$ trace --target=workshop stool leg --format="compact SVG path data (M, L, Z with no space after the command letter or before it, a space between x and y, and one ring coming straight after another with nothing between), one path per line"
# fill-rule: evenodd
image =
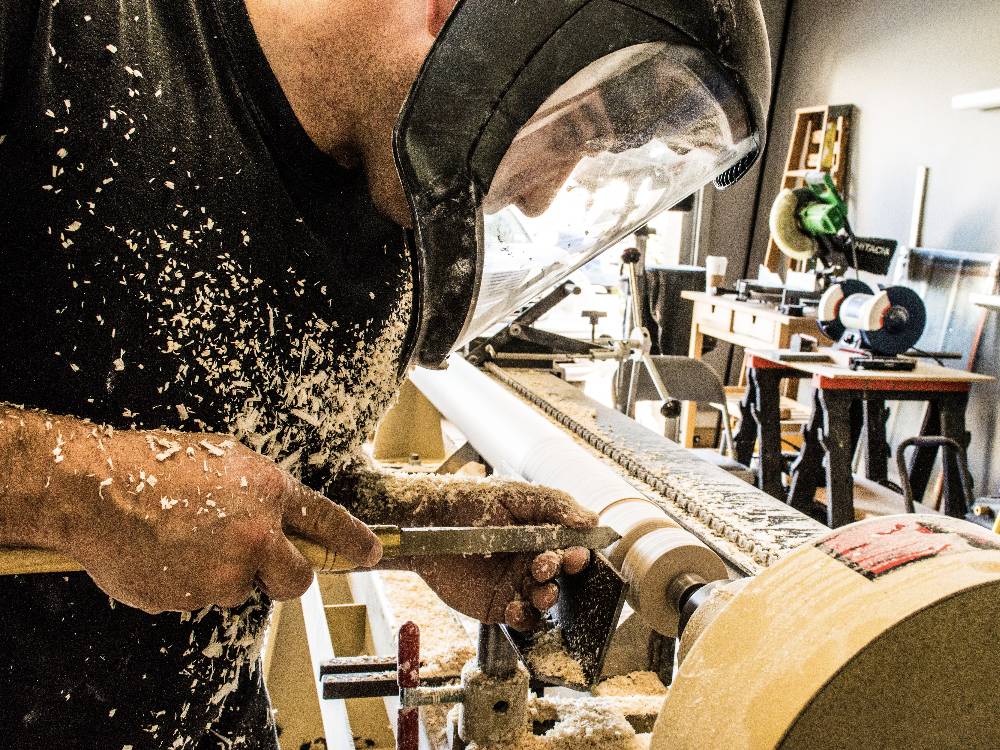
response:
M942 509L945 515L963 519L969 510L968 503L972 500L971 493L966 494L966 483L971 487L971 475L965 458L969 440L965 425L965 414L968 398L966 393L954 393L940 399L941 435L955 442L962 449L960 453L953 450L941 450L944 469L944 503Z
M823 405L818 390L813 393L813 406L809 421L802 428L802 446L798 455L790 469L791 480L788 498L789 504L797 510L811 516L815 515L815 492L821 481L821 474L823 467L824 449L822 443L822 435L824 415Z
M916 448L908 465L909 480L915 502L922 502L928 486L933 469L938 448L922 446ZM925 411L923 421L919 435L924 436L942 435L939 402L935 399L931 399Z
M753 416L757 426L758 439L760 454L760 471L758 479L758 487L773 497L785 501L786 493L783 481L780 423L780 383L783 371L764 368L751 368L748 372L751 387L755 393Z
M851 417L851 398L835 391L819 390L824 415L823 430L823 443L827 456L826 474L827 478L827 523L832 529L854 522L852 461L853 449Z
M754 390L752 386L748 385L740 403L740 421L734 437L734 456L737 461L745 466L750 466L753 458L753 454L757 439L757 426L753 416Z
M888 456L889 448L886 438L886 411L884 402L880 399L867 400L863 403L865 434L865 464L866 474L869 479L883 485L888 481Z

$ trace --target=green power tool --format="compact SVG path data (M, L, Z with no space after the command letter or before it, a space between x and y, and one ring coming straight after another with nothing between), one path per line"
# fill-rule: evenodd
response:
M886 274L897 245L895 240L875 238L860 238L855 235L849 223L847 206L828 173L816 171L805 175L805 187L781 190L772 207L769 223L772 237L783 254L797 261L808 262L818 257L827 269L842 265L881 275Z

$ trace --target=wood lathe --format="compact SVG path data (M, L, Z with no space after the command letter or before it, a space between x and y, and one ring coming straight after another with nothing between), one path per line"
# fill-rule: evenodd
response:
M609 699L598 684L591 695L554 690L510 660L494 636L480 639L478 660L471 661L462 681L442 688L441 699L466 701L477 692L469 678L478 665L498 660L515 691L489 705L480 730L453 711L450 733L423 731L419 745L429 748L633 748L996 747L1000 740L993 718L1000 707L993 685L997 650L988 636L1000 613L1000 539L965 522L938 516L910 515L872 519L830 530L586 396L579 389L543 370L478 369L453 356L447 371L416 371L413 382L495 473L542 483L570 492L622 537L605 553L627 584L628 605L618 621L599 679L636 687ZM636 675L653 673L667 688L661 692L641 690ZM433 689L424 694L402 692L404 706L432 703Z

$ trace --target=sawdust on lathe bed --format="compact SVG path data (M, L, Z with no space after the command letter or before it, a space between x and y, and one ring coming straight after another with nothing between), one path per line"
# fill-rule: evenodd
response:
M471 745L467 750L648 750L651 735L636 733L626 717L633 716L657 716L668 691L654 672L634 672L607 679L593 689L594 696L529 698L528 719L524 734L517 742L488 748ZM555 722L554 726L541 735L532 735L531 728L534 723Z
M600 699L545 698L530 698L528 708L528 725L522 738L512 743L487 747L470 744L466 750L649 750L649 735L638 735L621 713ZM533 735L529 729L533 722L556 721L555 725L542 735Z
M475 656L475 649L467 633L454 614L416 573L400 571L380 571L376 574L381 578L386 596L393 609L393 630L407 620L416 622L422 635L420 644L422 677L439 676L458 676L466 662Z
M668 690L655 672L645 671L638 671L627 674L611 677L599 683L592 691L595 696L608 697L655 696L667 696Z
M567 651L563 641L561 628L554 627L546 631L536 634L530 649L524 654L533 673L538 676L556 679L570 683L584 685L587 681L581 666Z
M581 700L597 703L626 717L657 717L667 696L668 690L653 672L636 672L630 674L612 678L598 685L593 692L595 697Z

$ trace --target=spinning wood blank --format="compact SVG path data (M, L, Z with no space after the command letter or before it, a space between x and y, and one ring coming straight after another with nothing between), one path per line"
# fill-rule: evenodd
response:
M668 593L671 585L681 574L691 574L708 581L727 578L727 570L719 557L688 532L675 528L661 528L648 533L638 539L626 553L621 568L621 573L629 585L627 600L651 628L664 635L671 636L677 634L679 615L677 604Z
M654 728L651 750L718 748L754 750L758 748L879 748L1000 747L1000 691L995 690L999 648L994 635L1000 619L1000 537L963 521L940 516L910 515L867 520L841 528L802 546L749 582L697 637L682 664Z

